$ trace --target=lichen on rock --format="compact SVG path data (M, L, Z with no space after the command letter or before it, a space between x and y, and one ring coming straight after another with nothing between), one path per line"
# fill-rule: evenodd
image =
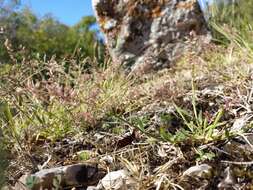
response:
M189 46L189 38L201 36L206 36L208 32L203 15L196 0L134 0L93 0L93 7L95 11L97 19L101 29L105 36L106 44L112 57L113 61L123 65L127 70L134 71L142 71L165 68L170 66Z

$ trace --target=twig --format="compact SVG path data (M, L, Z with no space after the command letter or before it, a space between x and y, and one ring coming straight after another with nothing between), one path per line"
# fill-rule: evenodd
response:
M235 165L253 165L253 161L245 162L241 162L231 161L226 161L224 160L220 162L227 163Z

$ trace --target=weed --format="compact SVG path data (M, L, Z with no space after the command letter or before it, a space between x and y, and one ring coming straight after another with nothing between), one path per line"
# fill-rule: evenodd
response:
M6 149L7 149L6 143L5 145L3 142L3 138L2 134L0 134L0 190L3 187L6 181L6 170L8 166L7 153ZM1 132L1 129L0 131Z
M39 179L34 176L28 176L26 180L26 184L25 185L30 189L32 189L39 181Z
M79 152L78 153L78 159L82 161L86 161L90 159L91 155L92 154L88 151L81 151Z
M210 17L209 24L212 30L213 34L214 40L227 46L232 42L245 50L249 51L249 55L252 55L252 43L253 45L252 36L252 15L250 11L253 6L252 2L250 0L246 0L240 3L235 1L227 4L223 2L215 1L211 7L210 5L210 11L211 16Z
M209 161L213 160L216 156L215 153L211 152L212 151L208 152L203 150L197 149L195 149L197 156L196 161L198 162Z
M224 135L223 131L219 131L219 128L225 125L226 122L222 122L221 119L223 115L223 108L219 109L213 116L211 119L209 115L209 117L201 110L198 111L197 107L196 96L196 92L194 82L194 74L193 74L192 85L192 95L191 99L192 111L186 110L188 109L183 109L178 106L174 103L174 107L176 111L174 118L175 117L182 120L178 124L183 126L169 126L172 127L179 127L175 132L171 132L167 131L166 127L160 126L160 135L164 141L168 141L173 143L177 143L189 140L193 142L207 143L216 140L221 139ZM166 123L170 123L173 118L169 115L160 115L161 120L165 120Z
M188 134L191 138L191 140L195 140L197 141L199 140L205 142L203 143L208 143L209 141L216 140L220 139L222 137L222 133L215 131L219 128L218 127L224 126L225 122L220 122L223 113L223 109L221 109L215 114L214 118L210 121L204 116L203 115L202 111L199 111L196 116L192 117L186 110L183 110L175 105L177 111L183 120L185 125L187 128ZM190 116L190 119L187 119L186 116Z

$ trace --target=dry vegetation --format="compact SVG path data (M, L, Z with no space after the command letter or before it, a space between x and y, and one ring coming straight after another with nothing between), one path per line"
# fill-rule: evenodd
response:
M8 183L13 185L25 172L34 172L40 169L86 161L99 163L109 171L114 171L118 169L127 168L135 182L135 189L195 189L199 188L212 189L218 185L231 185L231 188L252 189L253 180L252 165L253 152L252 131L252 113L253 89L252 85L253 69L251 61L252 52L235 44L231 43L227 48L211 45L199 55L189 53L177 63L176 67L141 77L127 76L118 68L108 63L108 68L99 68L88 59L79 64L72 60L68 60L68 70L64 61L58 63L53 59L45 62L36 60L26 61L20 64L2 66L1 70L0 89L1 101L0 108L2 137L7 148L9 164L7 171ZM207 176L195 177L182 177L183 172L192 166L205 163L213 167L212 173ZM233 183L227 184L223 178L228 167L236 179ZM100 159L107 155L113 156L113 164L104 166ZM83 71L83 64L93 65L89 71Z
M87 58L83 60L67 59L57 61L53 58L49 60L36 59L19 61L15 58L16 54L11 51L11 46L6 43L6 48L14 64L0 65L0 184L14 185L24 173L33 173L42 169L77 163L97 163L106 173L123 169L127 170L131 176L128 189L157 189L253 189L253 81L253 69L252 60L253 54L250 40L246 39L248 34L240 35L226 26L222 28L214 22L213 26L223 38L225 45L210 44L199 53L188 52L171 68L157 72L140 76L126 75L119 66L113 65L108 57L102 67L94 60ZM193 166L202 165L212 168L192 175L184 175L187 170ZM58 189L72 189L67 187L58 187ZM33 185L34 181L29 181L29 186Z

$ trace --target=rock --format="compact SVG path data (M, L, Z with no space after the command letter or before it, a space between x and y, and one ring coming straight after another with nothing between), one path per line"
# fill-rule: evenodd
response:
M128 71L139 72L147 72L150 70L154 70L169 67L171 63L181 56L184 51L191 47L189 41L193 41L200 38L208 39L208 32L204 17L196 0L134 0L92 0L93 6L100 27L105 36L106 44L114 62L116 63L123 64Z
M123 188L126 189L134 189L135 183L129 176L128 172L125 170L119 170L117 171L111 172L106 175L101 181L101 183L104 189L107 190L118 190Z
M114 158L112 156L108 155L105 156L100 159L100 162L104 162L106 165L110 165L114 163Z
M211 177L213 172L213 168L210 166L206 164L204 164L200 165L194 166L186 170L183 174L183 176L199 177L202 178L209 178Z
M248 123L251 118L252 120L252 115L245 115L235 120L235 123L234 121L233 125L230 130L231 133L238 133L242 131L243 131L244 127L245 128Z
M124 182L127 177L126 171L124 170L118 170L120 171L116 171L108 173L101 181L101 182L103 186L106 190L113 189L120 189L124 184Z
M184 189L209 189L208 186L209 182L212 178L214 174L213 168L210 166L206 164L201 164L203 165L199 165L191 167L184 172L178 184Z
M224 172L224 179L218 184L218 188L221 189L238 189L234 187L237 185L235 184L237 183L236 178L231 170L231 168L229 167L227 167Z
M89 188L88 186L86 190L100 190L104 189L100 186L89 186Z
M96 140L96 142L98 142L104 138L106 136L99 133L96 133L94 136Z
M44 189L48 189L57 188L54 186L62 187L60 188L67 187L72 187L81 186L79 185L87 186L97 184L100 179L104 176L104 171L95 166L84 164L76 164L74 165L65 166L49 169L45 169L38 172L34 174L22 176L19 181L21 181L15 185L25 184L29 189L34 190Z

